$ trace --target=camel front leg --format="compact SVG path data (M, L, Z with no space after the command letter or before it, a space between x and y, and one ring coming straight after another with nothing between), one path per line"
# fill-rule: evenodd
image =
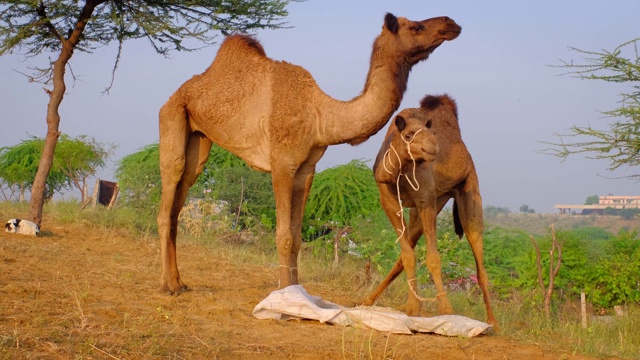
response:
M384 280L371 292L367 296L363 302L363 305L368 306L373 305L377 299L382 293L397 277L405 268L408 264L415 270L415 256L413 250L422 233L421 228L416 229L412 227L406 229L404 221L397 213L400 209L400 205L395 194L395 185L378 184L380 195L381 204L389 220L400 240L401 250L401 255ZM415 314L419 311L420 303L415 301L408 301L404 308L407 313ZM415 223L411 220L410 224Z
M298 284L299 278L298 259L302 241L302 225L306 203L309 195L315 172L315 167L307 169L303 167L298 172L295 178L292 199L292 215L291 226L292 244L289 262L291 278L291 284Z
M185 145L179 141L172 143L162 143L161 156L162 194L160 212L158 216L159 235L161 242L161 254L163 269L160 281L159 291L169 294L176 294L189 290L188 286L181 281L177 263L176 243L178 223L178 218L189 190L201 172L208 158L212 142L198 133L191 133Z
M438 314L453 314L453 309L447 297L442 279L441 260L437 247L436 224L436 203L434 198L433 206L428 206L420 209L420 216L423 227L423 231L425 235L427 245L426 264L432 276L436 289L436 297L438 304Z
M293 284L297 283L297 270L295 283L292 274L292 266L297 268L297 259L292 263L292 252L294 244L292 233L292 199L294 187L294 178L295 170L285 166L281 165L272 169L272 183L275 197L276 207L276 244L279 262L279 279L278 288L283 288Z
M404 270L401 255L385 278L367 297L363 302L363 305L370 306L374 304L377 299L384 291ZM414 220L414 212L416 215L415 209L411 209L410 213L409 230L409 238L412 249L414 249L422 234L422 228L419 218L416 214L417 221Z

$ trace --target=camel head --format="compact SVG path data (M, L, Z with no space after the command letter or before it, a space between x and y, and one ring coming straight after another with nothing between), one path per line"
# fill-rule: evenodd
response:
M412 109L406 109L396 116L391 128L387 135L383 146L388 147L381 159L377 160L374 169L375 178L378 183L395 183L400 174L407 174L413 171L414 166L418 166L422 164L429 164L434 162L439 151L437 140L431 128L432 122L421 119L412 115Z
M385 17L383 29L380 39L389 42L390 47L394 48L396 57L401 58L411 67L418 62L427 59L432 52L445 41L453 40L458 37L461 32L461 27L453 20L445 16L432 18L420 21L414 21L401 17L396 17L389 12Z
M435 136L431 129L432 123L430 119L425 123L421 118L409 117L405 118L401 113L394 119L394 125L397 129L397 134L392 141L393 146L399 148L398 153L404 162L411 162L414 160L419 164L425 162L434 162L439 151L439 147Z

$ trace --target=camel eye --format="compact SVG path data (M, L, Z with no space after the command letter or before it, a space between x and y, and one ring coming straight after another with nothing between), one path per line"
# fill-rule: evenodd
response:
M404 133L404 138L407 140L411 140L412 136L412 134L408 133Z
M424 30L424 26L420 24L416 25L414 25L409 28L414 32L422 32L420 31Z
M429 130L432 126L432 120L428 120L426 124L426 126Z

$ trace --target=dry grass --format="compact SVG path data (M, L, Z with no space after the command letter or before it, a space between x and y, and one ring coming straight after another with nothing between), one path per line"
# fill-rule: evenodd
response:
M512 336L515 320L507 317L511 309L505 304L496 304L497 312L505 330L497 334L470 339L452 338L426 334L408 336L386 334L359 327L344 328L308 321L277 321L257 320L250 314L255 305L277 287L277 266L272 234L261 232L245 235L239 239L225 227L203 229L200 237L180 236L178 247L181 276L193 290L174 298L155 292L160 272L159 246L156 236L144 226L124 226L130 214L97 209L79 212L72 206L46 207L42 236L38 238L5 233L0 234L0 358L105 359L414 359L422 358L453 359L502 359L506 358L565 359L589 359L571 338L559 346ZM301 281L308 292L339 304L349 306L361 300L373 285L365 282L363 262L345 259L337 266L313 258L308 251L304 251L301 260ZM484 315L481 297L473 293L459 293L452 296L453 305L461 314L482 319ZM398 281L381 297L380 304L398 308L404 301L404 281ZM0 219L23 216L26 207L0 203ZM432 314L433 308L425 307L425 315ZM110 226L105 221L120 225Z

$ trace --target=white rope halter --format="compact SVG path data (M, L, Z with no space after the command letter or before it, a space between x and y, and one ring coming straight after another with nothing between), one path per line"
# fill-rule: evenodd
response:
M417 169L416 161L411 151L410 145L414 141L417 134L424 129L420 129L415 132L410 140L405 140L402 135L401 138L407 146L407 152L408 152L413 164L413 183L408 176L400 171L396 180L396 186L397 198L399 206L399 211L395 214L401 218L402 225L402 229L396 229L401 232L401 235L395 240L396 244L405 233L406 229L403 208L402 201L400 195L400 180L403 175L411 187L416 191L418 191L420 187L416 175L416 167ZM401 170L402 161L398 153L390 143L390 148L385 153L383 157L383 166L385 171L389 174L393 174L387 167L387 160L390 166L394 169L396 168L391 159L391 151L392 149L398 161L400 169Z

